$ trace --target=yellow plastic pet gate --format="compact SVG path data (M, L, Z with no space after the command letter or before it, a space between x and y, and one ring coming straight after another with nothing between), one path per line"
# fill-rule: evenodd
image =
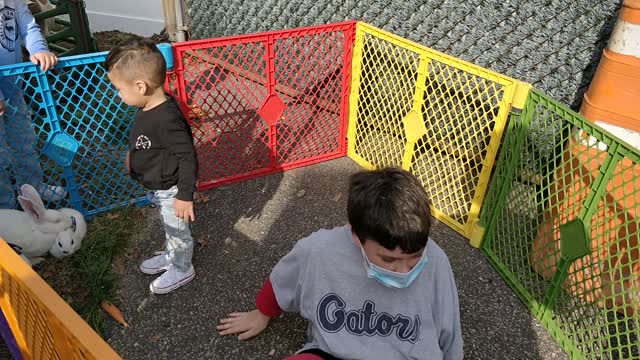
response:
M2 333L5 337L9 335L8 347L18 348L23 359L119 359L119 357L59 295L52 289L0 238L0 307L4 318L2 322L10 327L10 334Z
M472 241L475 246L479 245L482 233L474 230L505 126L514 98L525 98L528 88L515 80L430 49L364 23L359 23L357 27L354 53L350 102L348 141L348 155L366 169L393 165L401 167L417 175L428 190L432 203L433 215Z

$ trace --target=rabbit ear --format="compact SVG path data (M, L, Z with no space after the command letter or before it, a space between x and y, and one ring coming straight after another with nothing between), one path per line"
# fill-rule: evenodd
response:
M44 209L39 207L30 200L22 196L18 196L18 200L22 207L25 213L29 214L34 220L34 221L39 223L44 220Z
M41 197L37 190L32 186L28 184L25 184L21 186L21 190L22 196L30 200L35 204L43 209L44 209L44 205L42 201Z
M39 223L44 220L45 210L43 203L35 189L29 185L23 185L21 188L23 195L19 196L18 200L26 214L27 212L35 221Z

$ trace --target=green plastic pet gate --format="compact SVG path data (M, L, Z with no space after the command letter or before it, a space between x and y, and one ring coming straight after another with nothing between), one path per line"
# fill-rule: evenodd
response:
M640 267L638 221L640 202L640 156L638 152L556 101L535 90L530 93L524 111L511 117L491 186L485 203L482 221L487 225L482 250L508 283L572 358L615 359L637 359L640 355L638 347L640 316Z

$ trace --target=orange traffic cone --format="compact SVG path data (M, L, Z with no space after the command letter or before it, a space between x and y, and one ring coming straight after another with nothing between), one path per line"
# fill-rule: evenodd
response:
M603 122L634 131L640 131L640 0L624 0L618 19L611 36L607 49L605 49L597 70L588 90L584 96L584 100L580 112L587 118L593 121Z

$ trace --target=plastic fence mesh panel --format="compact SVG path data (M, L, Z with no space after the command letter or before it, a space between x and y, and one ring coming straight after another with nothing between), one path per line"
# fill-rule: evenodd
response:
M483 193L477 194L477 189L484 190L489 173L485 173L481 179L480 175L488 152L495 156L495 148L489 149L498 145L500 139L493 139L496 125L503 127L505 112L501 107L504 94L503 85L494 81L458 68L441 61L431 60L427 68L427 77L422 116L425 122L427 133L418 146L416 157L412 170L421 176L430 191L434 206L462 226L467 223L471 212L477 217L479 206L472 210L472 204L481 204Z
M78 142L78 149L71 167L73 173L74 185L82 202L82 208L95 212L128 205L133 195L144 193L144 189L129 177L124 168L125 156L129 148L128 133L135 116L136 110L121 102L107 78L101 63L95 63L82 66L62 67L60 71L47 75L53 91L53 98L59 109L59 126L61 131Z
M350 46L343 31L305 34L291 34L274 40L276 93L287 105L276 125L276 159L279 164L293 163L310 159L320 156L342 153L344 144L344 122L340 122L345 66L345 48Z
M43 358L50 356L55 359L60 359L60 355L55 352L51 330L47 326L47 317L44 311L35 300L29 294L26 289L22 287L20 283L10 276L3 268L2 273L2 284L6 295L10 298L13 309L12 315L17 315L16 318L20 329L27 330L21 335L29 348L33 349L34 358Z
M508 131L502 146L501 157L494 174L493 184L489 191L484 206L488 210L482 215L493 214L500 230L492 236L491 249L510 271L509 275L515 278L518 283L529 290L527 303L536 311L549 289L548 283L531 268L529 258L533 237L543 222L541 212L544 205L544 199L549 197L549 176L554 170L556 165L562 158L562 148L558 148L567 136L568 126L562 116L545 107L535 107L527 110L535 112L534 121L518 116L513 116L510 121ZM495 209L502 200L501 195L496 186L510 178L512 186L506 189L503 211L495 214ZM555 248L548 248L549 256L553 258L559 255ZM571 191L560 184L561 191ZM485 241L485 248L490 243Z
M354 53L349 126L349 156L366 168L390 166L402 167L418 175L431 197L433 215L467 237L471 238L504 129L510 106L516 90L516 81L416 44L363 23L358 23Z
M134 117L134 110L120 102L102 67L106 54L92 54L62 59L56 68L44 74L32 64L19 64L0 68L3 92L7 92L9 108L4 117L4 126L19 136L7 136L9 156L3 156L3 167L9 175L13 195L23 183L29 183L37 187L47 205L51 207L74 207L88 216L104 211L129 204L132 200L143 202L143 189L130 179L124 170L124 159L128 146L128 131Z
M635 149L630 148L562 105L534 90L523 113L512 118L504 144L486 206L494 209L492 213L483 214L483 222L488 224L483 250L498 270L543 323L573 357L607 359L637 358L640 314L640 250L638 228L638 210L640 206L640 157Z
M117 355L50 287L29 267L16 254L5 242L0 239L0 306L23 357L29 359L120 359Z
M176 57L176 77L182 104L186 108L193 131L200 164L199 188L206 188L346 155L346 102L349 83L351 48L355 22L314 27L227 38L188 42L174 45Z
M356 155L361 165L370 168L389 166L401 166L407 142L403 121L413 107L420 53L406 48L388 39L381 38L365 32L359 35L358 50L362 52L359 71L354 72L353 81L360 84L356 108L352 108L352 118L350 133L351 148L350 157Z
M261 102L266 97L266 48L263 43L250 41L191 49L184 52L180 59L184 69L183 75L185 91L188 95L186 102L200 164L200 184L204 185L217 179L230 177L239 173L247 173L267 169L271 164L269 149L269 136L268 125L258 112Z

